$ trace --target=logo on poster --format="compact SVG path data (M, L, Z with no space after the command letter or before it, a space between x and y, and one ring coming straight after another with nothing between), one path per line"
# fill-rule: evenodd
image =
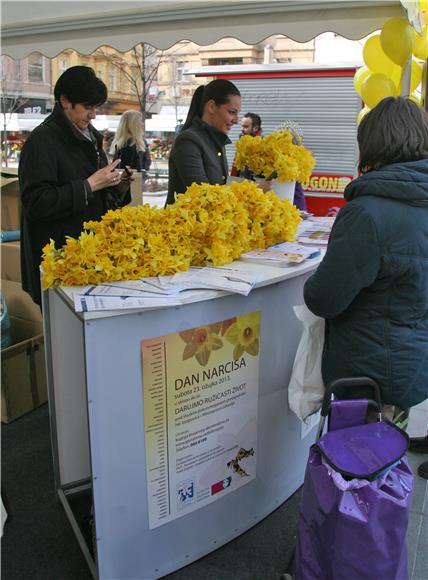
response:
M194 501L194 480L187 480L177 485L177 500L178 508L182 509L188 505L192 504Z
M231 485L232 478L233 477L229 476L216 483L211 485L211 495L213 495L221 491L222 491Z

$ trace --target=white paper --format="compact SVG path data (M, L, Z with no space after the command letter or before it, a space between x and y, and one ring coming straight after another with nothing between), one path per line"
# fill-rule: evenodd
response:
M191 268L186 272L178 273L173 276L163 276L127 281L121 281L96 285L88 285L73 294L75 311L80 312L154 307L184 304L183 299L179 297L179 293L187 290L208 289L221 290L248 295L259 277L253 273L243 272L233 268L226 268L207 267L203 268Z
M147 297L151 296L156 297L176 293L175 287L162 286L161 282L154 278L142 278L144 279L106 283L98 285L89 285L80 290L79 293L86 296L118 296L123 297L134 296Z
M329 217L315 217L303 223L302 227L300 227L296 238L297 244L308 244L314 246L323 247L327 246L331 231L335 218Z
M171 295L161 291L145 291L113 285L100 285L89 287L85 292L79 292L79 294L86 297L90 296L95 297L106 296L124 298L130 297L151 298L157 298Z
M268 252L272 250L279 250L285 253L289 253L300 254L308 258L312 258L318 256L321 252L315 248L309 248L293 242L284 242L268 247L266 251Z
M132 296L128 297L118 296L87 296L76 293L74 295L74 306L76 312L84 312L110 310L118 310L140 308L146 308L164 306L180 305L182 302L179 297L164 296L154 297L136 297Z
M189 272L178 273L173 276L172 283L177 285L180 289L200 288L215 289L238 293L244 295L248 295L260 276L249 272L243 272L237 269L230 267L205 267L203 268L190 268Z

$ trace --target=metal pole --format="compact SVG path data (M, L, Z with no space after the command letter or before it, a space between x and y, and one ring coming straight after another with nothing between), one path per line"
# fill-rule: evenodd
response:
M410 96L410 88L411 66L411 61L412 63L411 57L404 66L403 68L403 72L401 80L400 92L401 96L406 96L404 97Z
M422 106L426 109L424 110L428 111L428 58L424 63L423 65L422 84L422 90L421 94L422 98Z

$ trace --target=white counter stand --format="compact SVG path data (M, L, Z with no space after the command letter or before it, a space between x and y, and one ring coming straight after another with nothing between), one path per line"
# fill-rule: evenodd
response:
M315 438L315 429L302 439L301 423L287 407L287 386L302 329L291 308L303 302L302 291L304 282L320 261L315 259L293 268L278 268L238 263L241 269L259 270L264 278L247 297L216 291L189 293L189 304L151 310L128 310L79 314L74 311L70 288L55 288L44 293L44 317L47 354L52 441L54 450L54 468L57 491L94 575L109 580L147 580L163 576L203 556L243 533L269 514L294 493L302 483L309 449ZM143 391L141 340L192 328L257 310L261 311L260 360L257 449L257 474L254 480L211 504L154 529L149 530L144 434ZM96 527L98 562L94 564L69 505L69 498L85 489L92 489Z

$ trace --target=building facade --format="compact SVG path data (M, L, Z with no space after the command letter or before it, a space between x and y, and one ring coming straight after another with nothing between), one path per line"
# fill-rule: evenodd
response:
M52 90L51 67L50 59L48 59L39 53L32 53L28 58L20 60L15 60L7 56L1 56L1 113L13 113L42 114L50 111L52 107Z
M301 63L310 63L314 61L314 40L304 43L298 43L281 35L275 35L258 44L250 45L233 38L225 38L206 46L201 46L189 41L181 41L165 51L158 50L148 45L138 44L128 52L121 53L108 46L102 46L90 55L84 55L72 50L65 50L53 59L49 59L38 53L33 53L27 58L17 61L6 56L2 56L1 110L4 114L3 121L12 113L18 113L18 117L24 115L43 115L51 111L54 103L53 88L60 75L71 66L83 65L92 67L108 88L108 100L99 110L100 115L119 115L128 109L144 110L146 119L160 115L175 119L174 127L184 121L193 94L198 85L206 82L205 78L197 78L188 72L204 66L240 64L282 63L286 62ZM19 131L19 127L8 132Z
M54 86L60 75L68 68L78 65L90 66L104 82L108 90L108 100L99 110L100 114L117 115L128 109L139 109L138 96L129 77L138 78L138 67L133 61L132 52L120 53L107 46L103 46L90 55L82 55L72 50L65 50L52 60L52 85Z
M211 45L200 46L190 41L181 41L166 51L167 57L160 64L157 79L157 97L158 107L169 105L177 107L189 104L197 85L205 83L205 79L197 79L187 71L205 66L251 64L292 63L312 63L314 59L314 40L304 43L298 43L281 35L275 35L256 45L249 45L234 38L224 38Z

